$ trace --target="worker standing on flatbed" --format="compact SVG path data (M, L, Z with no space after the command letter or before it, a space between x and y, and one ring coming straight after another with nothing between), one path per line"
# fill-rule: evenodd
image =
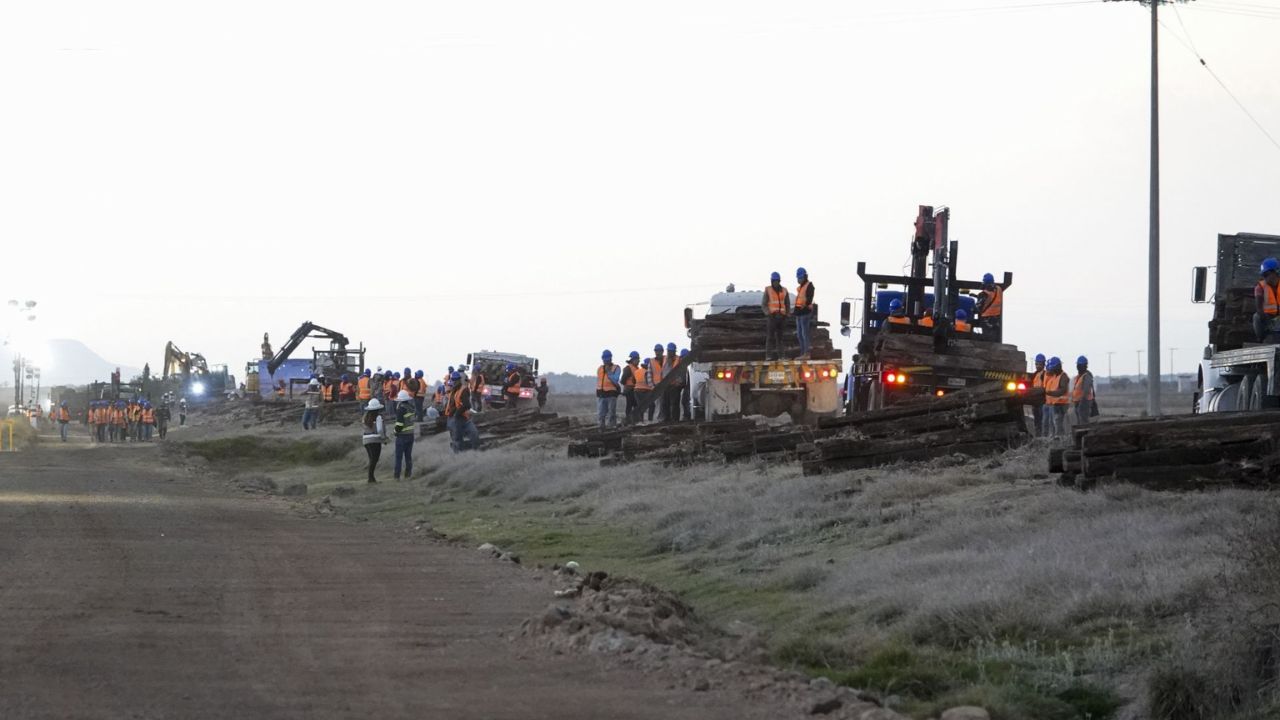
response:
M800 351L799 360L810 360L810 338L812 326L812 310L814 294L814 286L808 279L807 271L803 266L796 270L796 276L798 284L793 312L795 317L796 333Z
M1258 341L1265 343L1280 343L1280 327L1275 327L1280 316L1280 262L1275 258L1266 258L1260 265L1261 278L1254 291L1255 303L1255 313L1253 317L1253 327Z
M895 325L908 326L911 324L911 320L907 315L901 300L894 298L889 305L889 316L887 319L887 325Z
M1044 429L1047 434L1053 437L1061 437L1065 431L1065 421L1070 401L1070 385L1068 376L1063 372L1061 360L1056 356L1050 358L1046 366L1045 387L1045 408Z
M621 377L623 388L623 395L626 401L624 419L624 424L630 425L637 421L636 414L639 400L638 393L644 382L644 370L640 367L641 360L639 352L634 350L629 355L627 362L623 367Z
M781 275L774 271L771 275L771 284L765 290L762 301L762 306L767 318L767 331L765 347L765 360L780 360L782 355L782 348L781 339L783 326L791 311L791 305L788 291L781 284Z
M1094 378L1088 368L1088 358L1082 355L1077 358L1077 375L1074 380L1071 396L1071 403L1075 413L1076 424L1083 425L1090 422L1095 404L1095 389Z
M990 273L985 273L982 280L983 287L978 296L975 311L978 326L983 329L983 336L998 342L1002 341L1002 322L1003 288L994 282L994 276Z
M503 384L503 390L506 397L507 409L513 411L517 410L520 397L522 382L522 376L520 370L515 364L509 363L506 367L507 376Z

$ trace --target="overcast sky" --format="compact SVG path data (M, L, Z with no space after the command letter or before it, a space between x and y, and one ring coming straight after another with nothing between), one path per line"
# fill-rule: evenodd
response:
M606 346L618 354L684 338L681 310L731 281L745 289L805 265L832 320L841 297L862 294L854 264L862 259L880 273L902 270L918 204L949 205L963 275L1015 273L1006 301L1006 337L1031 354L1090 355L1101 373L1114 350L1116 372L1135 372L1146 331L1148 11L1133 3L980 0L797 2L258 2L12 2L0 9L0 232L5 250L3 296L39 300L38 335L78 338L112 361L158 367L166 340L241 370L268 330L278 345L305 319L333 328L369 346L371 364L439 370L481 347L539 355L544 369L589 372ZM1271 134L1280 136L1280 0L1200 0L1180 11L1163 10L1163 346L1177 348L1176 369L1189 371L1205 342L1208 307L1190 305L1190 266L1212 263L1217 232L1280 232L1280 154L1175 37L1187 38Z

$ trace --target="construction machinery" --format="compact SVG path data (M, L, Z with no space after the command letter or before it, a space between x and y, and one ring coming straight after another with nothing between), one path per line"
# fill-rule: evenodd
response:
M1280 344L1259 342L1253 327L1255 309L1254 290L1259 281L1261 264L1265 259L1280 257L1280 236L1246 233L1218 235L1216 273L1212 296L1209 292L1209 266L1193 268L1193 303L1214 303L1213 316L1209 323L1209 340L1200 363L1194 411L1200 413L1280 408Z
M179 393L191 398L223 397L228 391L234 391L235 387L234 377L230 375L225 365L209 365L202 354L184 352L171 341L165 345L162 381L176 380L179 384Z
M919 206L910 247L911 261L910 275L868 274L865 262L858 262L857 273L863 284L862 315L857 351L847 384L847 401L850 411L877 410L908 397L924 395L943 396L952 391L994 381L1004 382L1010 392L1026 391L1026 362L1024 353L1013 346L1000 343L999 329L974 324L968 332L956 331L956 313L962 310L973 318L977 300L964 291L981 291L984 283L957 278L958 242L948 239L950 209ZM851 302L845 300L841 309L842 334L850 336ZM895 324L889 321L895 300L906 313ZM1012 285L1012 274L1006 271L999 285L1005 291Z
M785 413L797 422L814 422L817 417L837 414L840 409L838 378L841 364L841 352L833 347L826 326L818 320L818 306L812 306L813 329L809 359L767 359L765 348L768 321L762 306L764 291L737 291L730 285L725 292L714 294L706 305L705 316L695 319L693 305L684 308L684 321L691 343L690 355L685 358L689 373L691 415L695 419L711 420L751 415L777 417ZM786 358L799 357L800 351L790 322L783 334L780 352Z
M307 338L327 339L331 342L328 350L314 349L311 364L311 374L337 380L344 374L357 375L364 371L365 348L361 345L354 349L350 348L350 340L341 333L306 321L296 329L292 335L273 356L262 361L259 372L259 382L262 369L273 379L276 373ZM270 348L264 334L264 353Z
M539 364L538 358L520 354L485 350L471 353L466 356L466 364L471 368L472 374L482 373L486 382L480 389L485 407L496 408L506 407L507 401L502 386L508 373L506 369L508 365L514 365L521 375L520 399L526 400L534 397Z

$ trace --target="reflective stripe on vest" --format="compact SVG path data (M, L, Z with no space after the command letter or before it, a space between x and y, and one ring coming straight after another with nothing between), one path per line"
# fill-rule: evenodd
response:
M1268 284L1265 280L1260 280L1259 285L1263 291L1263 302L1262 306L1263 314L1270 316L1280 315L1280 287L1274 288Z
M1083 374L1077 375L1074 380L1071 395L1071 399L1073 403L1078 403L1086 399L1090 401L1094 400L1095 396L1094 391L1091 387L1088 398L1085 398L1082 389L1082 385L1081 381Z
M777 290L770 286L765 289L765 296L767 300L767 313L771 315L782 315L786 313L786 300L788 296L785 288Z
M808 307L807 292L810 284L807 280L806 282L798 286L796 298L793 304L794 310L801 310Z
M1065 405L1070 403L1070 398L1067 392L1068 389L1067 384L1069 380L1068 376L1064 372L1055 376L1046 374L1045 379L1045 384L1046 392L1050 390L1060 390L1064 393L1059 396L1050 396L1046 395L1045 402L1050 405Z
M996 285L993 290L987 292L991 293L992 299L988 306L980 313L980 317L984 318L993 317L999 317L1002 313L1002 306L1003 290L1000 286Z

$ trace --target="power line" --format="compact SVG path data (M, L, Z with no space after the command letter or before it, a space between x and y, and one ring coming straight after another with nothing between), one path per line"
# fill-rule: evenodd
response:
M1176 40L1191 52L1202 66L1239 108L1276 149L1280 151L1280 143L1230 89L1209 65L1196 48L1195 44L1180 15L1176 2L1173 7L1186 39L1180 37L1161 20L1160 25Z
M581 296L680 291L703 291L723 286L708 284L679 286L659 286L639 288L608 288L577 290L553 290L533 292L493 293L468 293L467 297L477 299L517 299L547 297ZM298 295L276 296L248 295L194 295L183 293L138 294L134 293L119 294L109 293L104 296L114 299L132 299L151 300L169 298L191 301L215 302L219 301L272 303L332 301L336 298L332 295ZM344 299L359 301L392 301L397 302L454 299L458 294L344 296Z

